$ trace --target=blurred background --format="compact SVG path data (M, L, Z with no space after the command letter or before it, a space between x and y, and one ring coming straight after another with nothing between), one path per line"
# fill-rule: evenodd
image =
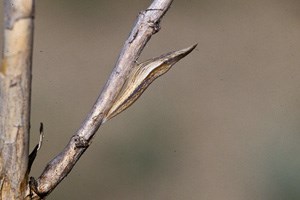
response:
M136 103L123 113L101 127L88 150L82 157L72 172L47 199L74 199L137 200L141 199L208 200L216 199L229 200L300 200L300 55L300 2L296 0L175 0L171 8L161 23L162 30L150 40L141 57L140 61L174 50L181 49L198 42L197 49L177 64L166 75L154 82ZM152 2L148 0L133 0L123 1L95 0L86 1L76 0L44 0L36 2L35 40L34 47L31 136L31 150L38 141L39 123L44 122L45 136L43 145L34 164L32 175L36 177L40 175L47 162L60 152L80 125L92 106L106 81L115 63L121 48L130 31L139 11L145 9ZM4 42L1 36L0 45Z

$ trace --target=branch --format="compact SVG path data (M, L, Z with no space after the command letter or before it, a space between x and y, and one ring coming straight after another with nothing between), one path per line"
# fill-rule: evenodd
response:
M61 153L56 156L53 160L49 162L40 177L36 180L31 177L31 188L35 194L41 197L47 196L68 174L81 156L89 146L94 135L100 126L106 121L121 112L132 104L137 99L153 80L160 76L170 69L170 67L193 50L196 45L185 49L167 54L147 61L141 64L137 65L137 61L142 51L152 35L158 32L160 28L159 23L162 18L171 5L172 0L154 0L150 7L144 11L140 12L136 22L120 54L117 62L105 86L89 114L75 134Z
M0 199L19 199L24 196L28 182L27 172L28 162L29 129L30 115L31 76L31 71L33 43L33 24L34 0L4 0L4 42L3 57L0 69Z

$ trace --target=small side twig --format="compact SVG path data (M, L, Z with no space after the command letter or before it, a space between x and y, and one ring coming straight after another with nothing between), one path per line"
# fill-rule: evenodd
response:
M44 135L44 127L42 121L40 124L40 129L39 130L40 134L39 137L39 141L37 149L37 151L40 150L40 149L42 146Z
M35 147L30 154L28 159L28 163L27 174L29 174L31 170L31 168L35 159L37 155L37 153L40 149L42 145L44 134L43 128L43 124L41 121L40 125L39 134L39 141L37 145Z

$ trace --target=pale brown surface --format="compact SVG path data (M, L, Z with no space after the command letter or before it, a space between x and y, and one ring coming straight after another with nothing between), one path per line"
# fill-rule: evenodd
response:
M2 42L3 52L0 68L0 200L17 200L24 199L27 188L27 176L29 148L30 110L31 78L31 70L33 47L32 48L33 34L33 22L32 17L34 4L32 0L20 1L13 1L7 0L5 3L5 30L1 30L5 38L5 45Z
M289 0L256 0L252 1L236 0L209 0L203 1L197 0L183 1L175 0L171 9L163 19L161 31L153 37L142 57L146 59L168 51L183 48L198 41L197 50L176 65L166 76L154 83L132 107L103 126L99 131L92 145L72 172L51 195L50 199L135 199L226 200L260 200L299 199L300 183L299 173L300 169L299 153L300 127L300 79L300 55L300 2ZM110 1L90 1L88 5L78 1L37 1L37 7L33 79L32 125L32 147L38 140L39 121L44 122L46 135L44 143L33 169L34 176L39 175L46 163L63 148L73 133L77 129L97 97L113 66L120 49L128 35L138 11L148 6L151 1L121 1L115 4Z

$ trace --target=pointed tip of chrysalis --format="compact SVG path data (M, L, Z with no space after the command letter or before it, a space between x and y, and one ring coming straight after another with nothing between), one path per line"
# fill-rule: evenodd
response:
M180 54L183 54L185 56L189 54L191 52L197 47L198 43L195 44L184 49L183 49L176 51Z
M184 49L180 50L179 51L185 52L183 53L185 57L187 55L190 53L197 47L198 43L197 43L193 45Z
M170 52L166 54L161 55L160 57L154 59L159 59L166 64L173 65L180 60L186 56L194 50L198 44L197 43L189 47L179 50Z
M195 49L197 47L198 43L195 44L187 48L186 49L188 53L189 53Z

